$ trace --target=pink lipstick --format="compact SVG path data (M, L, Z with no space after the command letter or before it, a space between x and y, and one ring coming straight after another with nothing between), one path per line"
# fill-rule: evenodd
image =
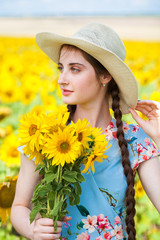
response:
M63 95L66 96L70 95L73 91L72 91L65 89L61 89Z

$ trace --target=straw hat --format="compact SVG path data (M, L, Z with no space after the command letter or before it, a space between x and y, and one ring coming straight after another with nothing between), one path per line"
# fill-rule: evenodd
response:
M92 23L85 26L75 33L72 37L64 36L55 33L47 32L38 33L36 36L36 41L41 50L45 53L57 64L59 60L59 52L62 44L68 44L73 45L83 50L95 58L107 69L114 79L118 85L120 90L120 104L121 110L123 114L129 113L128 108L129 107L135 108L137 103L138 95L138 88L136 80L133 74L129 68L124 62L126 55L126 50L124 45L122 41L116 32L107 26L102 24L96 23ZM111 107L111 98L109 101Z

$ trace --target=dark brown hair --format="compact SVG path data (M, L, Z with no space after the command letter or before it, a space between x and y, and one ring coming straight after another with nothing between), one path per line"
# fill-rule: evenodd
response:
M135 201L134 197L135 193L134 186L134 174L130 164L128 146L127 142L125 139L124 135L122 117L122 113L120 109L120 103L119 90L118 86L113 78L112 79L108 84L107 91L106 95L111 95L112 99L112 109L114 113L114 116L116 120L117 132L117 137L119 146L121 151L122 161L122 165L124 169L124 173L126 177L128 187L127 187L125 199L126 209L126 216L125 220L126 224L126 229L128 236L128 240L135 240L136 238L136 234L134 218L135 214ZM84 51L74 46L70 45L64 45L62 47L66 47L69 49L77 49L81 50L82 53L84 57L93 67L95 71L97 77L99 80L99 76L107 71L101 63L90 55L85 52ZM70 113L70 117L69 122L72 118L76 109L76 105L67 105L68 109Z

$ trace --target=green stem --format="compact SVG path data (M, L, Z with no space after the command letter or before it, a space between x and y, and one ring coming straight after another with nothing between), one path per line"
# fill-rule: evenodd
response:
M50 208L49 199L47 195L47 216L51 215L50 214L51 209ZM49 168L52 163L52 162L48 160L47 163L47 170L49 170ZM48 194L49 194L49 193L48 192Z
M57 173L56 182L60 184L62 181L62 166L60 165L58 165ZM54 206L61 200L61 196L59 195L57 191L56 190L54 202ZM61 209L59 209L58 214L55 218L54 216L54 227L56 231L57 229L57 220L59 220L59 212L61 212Z
M58 174L57 179L59 184L61 184L62 180L62 166L60 165L58 165ZM63 195L60 196L57 192L57 202L61 201L61 198L62 200ZM59 212L61 212L61 208L60 206Z

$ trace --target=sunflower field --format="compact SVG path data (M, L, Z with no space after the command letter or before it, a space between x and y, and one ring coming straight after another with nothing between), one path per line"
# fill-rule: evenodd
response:
M0 37L0 240L20 240L25 239L17 233L10 223L10 210L14 197L17 178L20 167L20 154L17 149L19 145L17 138L17 131L20 117L25 114L31 111L40 112L44 110L54 110L58 105L62 104L61 97L61 93L57 83L59 72L56 65L38 48L34 39L29 38ZM138 82L139 88L139 99L152 99L160 102L160 42L150 42L128 41L124 41L127 51L127 55L126 62L133 72ZM135 217L137 233L137 240L156 240L160 239L160 218L158 213L146 195L137 175L136 178L136 217ZM125 115L123 119L129 123L134 122L129 115Z

